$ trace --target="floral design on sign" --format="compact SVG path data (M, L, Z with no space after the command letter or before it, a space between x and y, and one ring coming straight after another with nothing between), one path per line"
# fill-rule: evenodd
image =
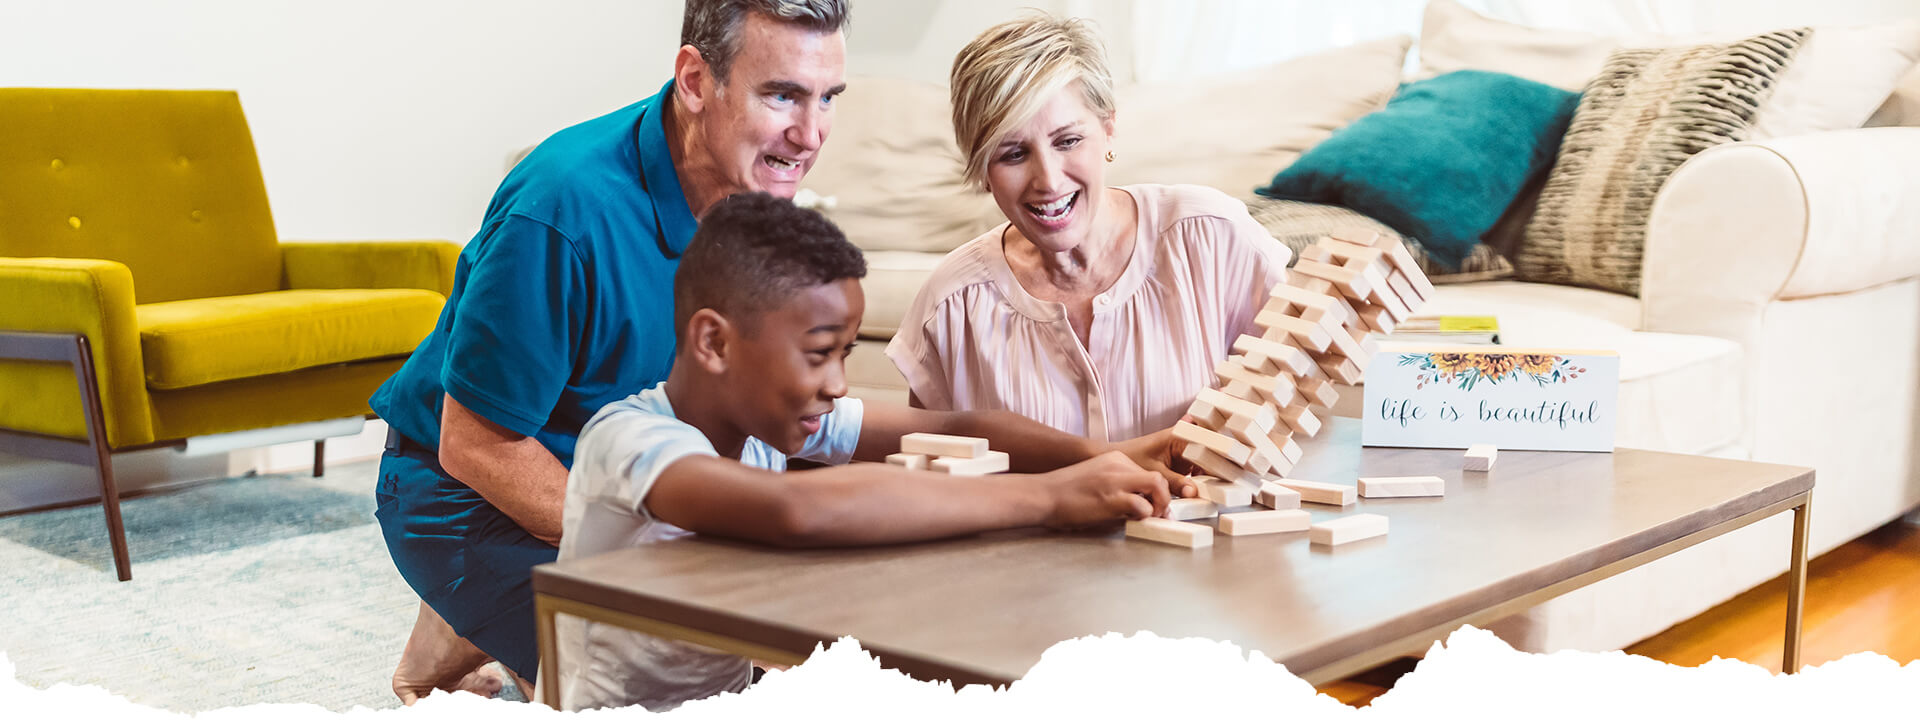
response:
M1557 383L1568 383L1586 372L1586 368L1573 365L1572 360L1558 355L1532 354L1454 352L1402 353L1398 365L1415 366L1418 371L1416 390L1430 383L1456 385L1462 390L1471 390L1481 383L1496 384L1505 381L1531 381L1542 387Z

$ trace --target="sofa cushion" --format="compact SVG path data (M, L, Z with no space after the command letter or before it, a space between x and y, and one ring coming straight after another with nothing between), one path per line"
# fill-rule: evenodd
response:
M1641 303L1635 298L1602 291L1546 284L1505 281L1442 286L1422 312L1441 315L1488 315L1498 318L1503 346L1613 350L1621 355L1621 378L1616 445L1683 453L1704 453L1739 442L1745 429L1742 425L1744 358L1739 344L1723 338L1639 331Z
M1754 139L1782 137L1861 126L1882 107L1881 123L1912 122L1897 113L1920 92L1920 21L1907 21L1867 26L1816 26L1752 128ZM1508 73L1571 90L1580 90L1596 75L1613 51L1624 48L1655 48L1731 42L1775 28L1760 27L1734 31L1687 35L1644 35L1608 36L1568 30L1533 28L1486 18L1452 0L1432 0L1425 13L1419 54L1422 77L1463 69L1480 69Z
M409 354L434 326L445 298L435 292L413 289L382 289L378 290L294 290L146 304L136 307L147 384L154 389L174 389L354 361Z
M897 331L906 311L922 286L945 256L935 253L896 251L870 251L865 254L868 272L861 282L865 297L865 311L859 334L864 338L884 340L891 339Z
M1429 252L1451 266L1463 261L1495 225L1531 179L1550 168L1579 98L1578 94L1504 73L1464 70L1405 85L1387 106L1340 130L1279 173L1261 195L1336 204L1357 210L1420 239Z
M1654 49L1624 49L1614 53L1583 95L1515 262L1522 279L1585 286L1638 295L1647 228L1654 199L1669 175L1693 155L1712 146L1747 138L1758 115L1812 31L1803 28L1763 34L1733 43Z

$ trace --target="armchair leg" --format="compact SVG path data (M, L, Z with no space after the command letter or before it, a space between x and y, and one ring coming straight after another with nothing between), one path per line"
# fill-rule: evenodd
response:
M0 450L91 467L100 482L102 503L118 580L131 580L131 562L121 514L120 497L113 474L112 453L104 423L104 412L88 339L78 334L0 332L0 358L64 364L73 369L81 399L86 435L84 441L0 430Z
M104 425L104 414L92 361L89 342L84 335L75 335L75 367L88 428L88 442L93 452L93 466L101 485L102 501L118 580L131 581L131 563L120 507L120 497L114 477L111 456Z
M325 470L325 463L324 456L326 440L324 439L314 441L314 451L312 477L316 478L323 477Z

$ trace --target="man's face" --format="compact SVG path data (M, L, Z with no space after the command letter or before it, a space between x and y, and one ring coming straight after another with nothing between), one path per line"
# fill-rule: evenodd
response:
M709 73L707 82L718 85L708 89L701 130L729 194L759 190L790 199L813 163L830 130L834 97L844 89L844 34L820 33L750 12L742 23L740 48L724 85Z
M728 368L737 390L735 423L746 433L789 455L800 451L808 437L820 429L822 416L833 409L834 400L847 394L845 359L853 346L864 309L864 295L858 280L849 278L799 291L773 310L758 316L757 323L740 326L739 353Z

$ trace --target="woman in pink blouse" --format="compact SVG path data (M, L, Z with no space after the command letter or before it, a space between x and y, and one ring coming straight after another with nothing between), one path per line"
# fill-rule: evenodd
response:
M1253 322L1271 287L1283 280L1289 252L1251 218L1243 203L1215 189L1191 185L1107 187L1103 179L1116 124L1112 85L1101 44L1080 21L1034 15L990 28L957 55L951 76L954 127L970 181L989 191L1009 221L949 253L917 296L886 352L907 379L915 404L934 409L1008 409L1098 441L1122 441L1173 426L1199 390L1217 384L1213 371L1241 333L1260 334Z

